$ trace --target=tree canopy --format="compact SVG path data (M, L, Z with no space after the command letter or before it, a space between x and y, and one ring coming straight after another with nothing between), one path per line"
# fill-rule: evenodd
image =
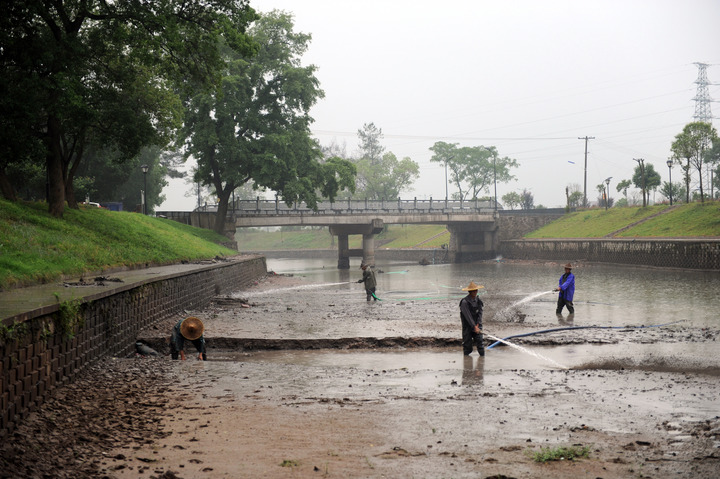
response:
M702 202L704 202L703 167L707 155L713 152L712 147L716 144L720 143L717 132L711 124L703 122L694 122L686 125L681 133L675 136L675 140L672 144L671 149L673 153L673 161L682 162L684 159L684 163L680 163L685 174L686 200L688 203L690 199L690 186L692 170L694 168L698 175L700 197ZM709 156L708 161L713 162L713 156Z
M382 130L372 123L365 123L362 129L358 130L360 157L354 161L357 168L356 192L355 197L361 199L386 200L397 199L402 191L410 187L419 176L419 165L407 156L400 161L393 152L386 152L381 142L383 137Z
M0 2L0 85L4 93L0 102L0 188L6 197L13 197L13 182L18 179L7 175L22 175L21 164L42 165L47 174L49 212L55 216L62 217L65 201L75 206L73 179L87 152L94 148L113 148L120 161L135 157L144 146L168 144L182 120L180 99L192 89L205 88L214 83L223 61L217 48L220 38L231 48L249 57L256 48L244 31L256 15L245 0L131 2L109 2L94 0L55 2L29 0L24 2Z
M436 142L430 149L434 154L429 161L445 164L450 172L449 183L453 184L457 190L452 197L462 200L470 200L479 198L482 192L488 192L495 183L507 183L515 178L511 173L511 169L518 167L517 160L506 157L499 157L497 149L493 146L458 147L457 143Z
M292 16L283 12L273 11L260 17L250 28L249 33L259 46L257 54L249 59L231 49L223 49L227 64L220 86L212 91L199 93L189 98L183 134L186 156L197 160L195 180L214 189L218 199L216 230L221 233L232 191L249 182L257 189L271 188L289 205L303 201L311 208L315 208L319 197L333 199L339 190L354 188L355 167L349 162L335 156L323 161L320 145L311 137L309 126L313 120L309 114L310 109L324 94L315 75L316 66L302 66L301 59L311 40L310 35L295 32Z

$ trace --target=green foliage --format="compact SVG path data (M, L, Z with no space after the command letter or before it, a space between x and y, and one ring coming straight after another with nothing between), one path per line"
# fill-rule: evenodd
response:
M76 275L91 271L99 271L118 267L151 264L168 264L186 260L203 259L236 254L236 252L216 244L228 239L209 230L190 227L174 221L155 218L128 212L115 212L97 208L66 211L64 219L55 218L45 211L45 203L15 203L0 199L0 289L18 285L54 281L62 275Z
M686 125L681 133L677 135L671 146L674 161L680 164L684 173L684 178L686 189L686 201L690 202L689 193L693 169L698 175L700 190L700 200L704 201L705 194L704 189L708 185L703 185L702 176L704 163L708 161L712 163L717 160L717 151L712 147L720 143L717 131L711 124L703 122L693 122Z
M459 148L457 143L436 142L430 149L434 153L429 161L445 164L450 173L449 182L455 185L458 197L463 200L479 198L483 192L489 192L491 186L496 183L506 183L515 179L510 170L519 166L516 160L508 157L499 157L497 149L493 146L489 147L481 146Z
M553 448L548 447L543 448L539 451L534 451L530 453L534 461L544 463L549 461L572 460L579 458L585 458L589 457L590 447L588 446L581 446L559 447L561 446Z
M14 324L10 326L6 326L5 324L0 322L0 346L10 343L19 339L25 335L29 332L30 328L27 322L14 323Z
M358 136L360 143L361 157L355 161L357 168L357 190L354 197L360 199L383 200L390 200L398 198L401 192L409 188L419 176L419 165L408 157L398 160L395 154L391 152L385 153L385 148L380 144L383 137L382 130L373 124L375 123L363 124L363 128L358 130Z
M522 199L518 193L513 191L506 194L501 197L503 204L510 208L512 210L521 205Z
M30 162L47 167L49 210L55 217L63 216L66 201L74 207L73 177L86 152L98 145L115 150L121 161L131 159L145 146L167 144L182 121L181 99L189 91L197 91L217 82L217 73L224 65L216 46L222 37L242 54L251 55L255 47L245 34L246 27L256 16L246 2L220 0L209 2L188 0L180 2L1 2L0 83L3 94L0 109L0 176L8 164Z
M289 467L293 468L298 467L300 466L300 462L296 460L290 460L286 459L281 462L280 466L283 467Z
M78 331L84 327L85 319L82 309L83 302L79 299L69 300L60 302L57 321L59 331L65 339L72 339ZM55 293L55 297L59 302L61 298L58 293Z
M212 188L218 199L217 218L225 218L231 193L238 187L250 182L256 190L266 188L276 191L287 205L304 201L311 209L317 205L319 193L333 201L338 189L354 184L354 168L338 158L322 163L320 147L312 137L309 126L312 122L309 111L324 94L315 75L316 66L301 66L301 58L310 44L310 35L295 32L292 15L274 10L258 19L249 32L260 47L256 56L249 59L227 48L221 49L228 64L219 87L210 92L200 91L189 99L182 137L185 141L186 156L196 158L198 163L194 180Z

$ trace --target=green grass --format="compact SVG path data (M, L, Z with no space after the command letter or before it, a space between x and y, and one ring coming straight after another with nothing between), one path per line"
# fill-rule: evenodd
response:
M655 219L638 225L618 235L618 237L695 237L720 236L720 203L716 202L696 203L681 206L666 213Z
M720 237L720 203L710 202L704 204L696 203L681 205L672 209L667 205L657 205L644 208L638 207L584 210L568 214L557 220L525 236L527 238L600 238L618 231L627 226L640 221L645 221L624 231L618 233L616 237ZM650 218L652 216L663 212L667 212Z
M540 448L542 449L539 451L530 452L534 461L543 463L551 461L570 460L574 460L578 458L585 458L589 456L590 446L569 446L571 447Z
M75 275L120 267L150 264L156 265L176 263L183 260L194 260L233 255L237 252L217 244L228 239L211 231L192 227L170 220L159 219L128 212L116 212L97 208L76 210L66 209L63 219L52 218L47 211L47 205L43 203L15 203L0 199L0 290L15 286L53 281L65 275Z

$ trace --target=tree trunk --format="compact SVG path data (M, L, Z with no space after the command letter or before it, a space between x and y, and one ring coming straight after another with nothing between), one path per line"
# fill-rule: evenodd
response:
M48 145L48 151L46 159L46 165L49 185L48 196L48 206L49 212L53 217L62 218L64 212L65 202L65 193L63 169L62 154L60 142L60 126L59 121L56 116L51 116L48 120L48 128L46 140Z
M15 190L7 177L3 168L0 168L0 191L5 199L12 201L17 201L17 196Z
M73 209L79 209L77 199L74 190L74 178L82 159L83 151L82 145L84 141L81 136L81 140L75 144L80 144L77 148L74 146L69 150L75 153L69 153L68 156L75 159L72 161L68 160L69 164L65 170L67 171L64 178L66 199L68 206Z
M218 201L219 199L213 230L220 235L224 235L225 231L225 221L227 216L229 199L232 191L232 189L226 185L225 189L221 192L217 192L218 194Z

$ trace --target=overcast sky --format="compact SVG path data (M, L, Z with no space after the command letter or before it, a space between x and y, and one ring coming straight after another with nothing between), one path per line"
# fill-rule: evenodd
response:
M498 186L498 198L510 191L530 190L537 206L556 207L565 206L565 186L577 185L583 189L585 141L577 137L595 137L588 144L587 175L587 201L597 201L597 185L611 176L611 197L616 197L616 182L632 177L636 157L646 159L667 182L671 142L687 123L693 121L698 71L695 62L708 63L708 81L720 84L720 0L499 0L479 1L457 0L434 1L416 0L251 0L251 6L262 13L277 9L294 14L295 30L312 34L312 43L302 63L314 64L325 96L313 109L313 133L323 145L344 144L349 154L358 153L357 130L370 121L383 130L385 147L399 158L409 157L420 165L421 176L411 191L403 192L401 198L445 199L444 166L429 162L430 148L437 140L467 146L496 146L500 155L516 159L520 166L514 173L518 180ZM184 197L188 186L176 180L164 192L168 199L158 210L189 210L195 206L195 197ZM710 97L720 99L720 85L709 87ZM712 103L714 116L720 116L720 105ZM680 179L680 169L674 168L673 182Z

